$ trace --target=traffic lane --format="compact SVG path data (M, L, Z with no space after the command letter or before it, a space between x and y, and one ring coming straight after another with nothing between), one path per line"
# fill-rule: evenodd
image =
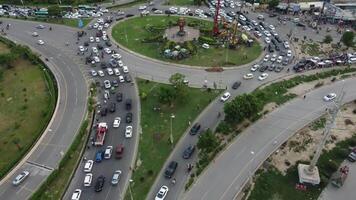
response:
M333 102L327 103L323 102L322 97L330 92L336 91L340 91L343 87L344 82L340 81L333 85L320 88L307 94L307 99L298 98L274 111L248 128L221 154L215 160L197 181L188 193L185 194L184 199L231 199L235 196L236 192L239 192L246 180L241 178L244 174L253 174L259 165L281 144L291 136L298 130L310 122L310 121L319 117L325 112L325 107ZM351 101L356 95L356 89L351 85L356 83L356 79L346 80L344 88L347 92L343 102ZM249 153L243 154L236 157L236 152L240 152L247 148ZM221 184L215 185L208 180L215 180ZM250 157L249 161L244 160L246 156ZM224 168L224 174L220 171ZM208 198L200 198L204 196Z

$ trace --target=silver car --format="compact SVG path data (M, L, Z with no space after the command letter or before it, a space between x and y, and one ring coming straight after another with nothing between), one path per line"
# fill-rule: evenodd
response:
M122 171L120 170L116 170L113 175L111 183L113 184L111 185L117 185L119 183L120 177L122 173Z
M12 184L16 186L23 182L28 176L30 173L31 172L25 171L22 172L18 175L16 177L13 181Z

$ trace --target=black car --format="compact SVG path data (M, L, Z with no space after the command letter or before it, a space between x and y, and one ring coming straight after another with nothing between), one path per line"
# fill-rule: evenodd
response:
M184 150L183 154L183 158L185 159L189 159L191 157L195 150L195 146L191 145L189 146Z
M167 14L171 14L173 13L169 10L165 10L165 12L163 13Z
M107 115L107 109L108 108L105 107L101 108L100 113L100 114L102 117Z
M105 42L106 46L111 47L112 45L110 41L107 41Z
M107 64L105 62L101 62L100 65L102 69L106 69L107 68Z
M117 102L121 102L123 99L123 93L120 92L116 94L116 100Z
M78 37L82 37L84 35L84 31L78 31L77 34Z
M119 21L125 18L123 17L118 17L117 16L116 21Z
M165 177L167 178L171 178L175 172L178 165L178 163L174 161L171 161L168 167L166 168L165 173Z
M102 191L102 190L104 186L105 181L105 177L101 175L101 176L98 177L96 181L95 188L95 192L99 192Z
M126 114L126 123L131 123L132 121L133 114L130 112Z
M282 43L282 40L277 36L275 36L275 40L276 39L278 43Z
M88 42L84 42L84 46L87 46L85 47L89 46L89 43Z
M300 27L306 27L306 25L302 23L298 22L296 25Z
M280 51L280 49L278 45L275 45L275 47L276 51Z
M134 16L133 14L127 14L126 17L127 18Z
M268 67L268 71L274 71L276 67L276 65L272 64L274 65L272 65Z
M116 80L112 80L112 84L114 87L118 87L119 85L118 81Z
M198 123L194 124L192 128L190 130L190 135L196 135L199 131L201 127L202 126Z
M132 82L132 79L130 75L125 75L124 78L126 82Z
M109 111L113 113L114 112L116 111L116 103L111 103L110 106Z
M263 72L267 70L268 66L261 66L259 69L260 72Z
M132 106L132 100L130 99L126 99L125 105L126 109L127 110L131 110Z
M275 39L271 39L271 41L275 46L276 44L276 40Z
M271 53L275 52L274 51L273 47L270 45L268 47L268 51Z
M104 47L100 44L97 44L97 48L100 50L104 49L102 48Z
M232 84L232 89L238 89L240 87L241 83L240 81L235 81L237 82L234 82L233 86Z
M284 56L283 57L287 55L286 52L282 51L280 52L280 56Z
M278 66L273 70L278 73L282 71L284 68L283 66Z
M86 61L87 63L91 63L92 61L92 59L89 55L87 58L86 56Z

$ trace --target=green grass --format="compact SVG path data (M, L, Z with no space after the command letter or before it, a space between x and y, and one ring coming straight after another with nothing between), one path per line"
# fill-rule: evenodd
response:
M41 67L31 64L30 61L20 58L12 62L12 68L8 69L4 66L0 65L1 74L0 83L0 139L1 143L0 150L0 177L3 177L26 153L41 134L47 125L52 115L56 101L56 89L50 76L47 71L43 71Z
M319 44L317 43L308 43L310 42L302 44L302 52L311 56L319 56L323 54L323 52Z
M68 26L78 28L78 19L68 19L62 18L64 19L45 18L37 18L29 17L25 18L21 17L19 17L15 19L17 19L33 21L42 22L50 23L55 24L59 24ZM84 18L86 19L82 19L83 23L83 27L84 27L93 19L91 18Z
M242 45L236 50L212 47L209 49L204 49L198 46L198 52L190 58L179 60L168 59L161 55L159 50L160 48L160 43L142 43L141 40L152 35L143 28L148 24L153 25L164 25L168 24L168 21L177 21L178 17L174 16L166 17L168 16L149 16L147 17L142 17L132 18L121 22L114 27L112 33L115 40L129 49L149 57L156 59L180 64L209 67L212 66L221 66L242 65L253 61L261 54L261 46L255 42L253 46L249 48ZM202 24L206 24L206 27L212 28L212 22L200 20ZM198 19L185 18L187 24Z
M134 181L132 188L134 199L145 199L146 196L156 177L170 153L172 149L169 142L170 134L170 118L171 114L176 115L172 122L174 140L174 144L178 143L179 138L184 134L189 125L189 121L193 122L198 115L209 103L213 99L221 92L219 91L213 91L209 92L199 89L188 88L185 102L177 101L175 102L173 107L169 106L160 105L158 101L157 93L160 87L173 87L170 85L161 84L138 79L139 90L141 98L141 116L142 134L139 142L138 157L141 163L134 172L132 178ZM159 112L153 111L153 107L160 106L162 110ZM130 199L129 193L128 191L125 199ZM142 97L143 93L147 95L143 100Z
M119 5L111 6L108 7L109 9L116 10L124 8L129 8L133 6L140 5L138 4L143 4L147 2L146 0L138 0L136 1L135 1Z

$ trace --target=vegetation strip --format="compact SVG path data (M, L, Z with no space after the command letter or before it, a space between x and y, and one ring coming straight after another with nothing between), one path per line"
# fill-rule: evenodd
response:
M39 18L33 17L11 17L7 16L7 18L10 18L22 20L27 20L36 22L40 22L56 24L64 25L76 28L78 28L78 19L74 19L56 18L43 18L37 17ZM82 19L83 23L83 27L84 27L88 24L89 24L92 19L90 18L84 18L86 19Z
M13 77L14 79L8 87L4 88L0 86L2 102L4 101L6 106L2 109L1 116L3 122L10 120L6 125L12 124L10 117L17 117L13 127L10 127L5 130L6 134L0 136L3 142L2 147L8 152L5 154L1 154L2 160L7 162L1 164L0 175L1 179L14 167L33 146L46 128L50 120L55 109L57 98L57 83L51 71L47 69L45 64L34 54L26 47L16 44L5 38L0 37L0 43L10 47L7 53L0 54L0 78L3 82L9 78ZM42 76L44 82L43 86L37 79ZM39 99L43 91L46 95ZM14 87L11 92L6 90L12 87ZM19 99L24 99L19 106ZM32 112L30 117L26 111ZM30 96L27 95L28 92L32 92ZM21 71L15 71L18 67ZM10 70L14 73L9 75ZM31 127L39 125L37 128ZM33 105L39 103L42 105ZM16 150L15 154L11 153ZM12 139L11 143L8 139ZM29 118L25 119L27 115ZM31 90L35 88L37 90ZM16 92L16 94L11 93Z

